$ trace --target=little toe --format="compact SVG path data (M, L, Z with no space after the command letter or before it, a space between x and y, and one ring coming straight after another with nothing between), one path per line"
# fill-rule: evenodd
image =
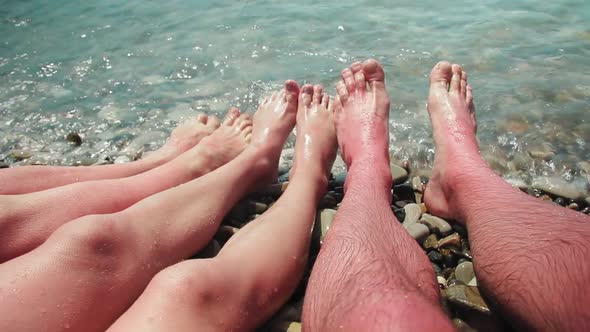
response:
M321 104L322 97L323 93L323 89L322 85L315 85L313 88L313 96L312 98L313 104L317 105Z
M452 75L449 88L449 92L451 93L460 94L461 88L461 82L462 70L461 66L457 64L453 64L452 67Z
M219 128L221 123L220 123L219 119L215 116L212 116L208 117L208 118L206 126L207 124L207 126L212 128L215 129Z
M354 79L354 75L351 69L349 68L345 68L342 72L342 78L344 82L345 86L348 91L349 94L351 94L355 91L356 87L356 84Z
M312 99L312 97L314 93L314 88L311 84L306 84L302 87L301 92L299 98L299 105L305 107L310 107Z
M430 77L430 85L431 89L443 89L448 91L452 75L452 67L450 63L446 61L441 61L434 66L431 72Z
M207 115L203 114L204 113L199 113L196 118L197 121L203 124L206 124L207 123L207 119L208 119Z
M226 125L231 126L241 114L239 109L235 107L232 107L227 113L224 119L223 124Z

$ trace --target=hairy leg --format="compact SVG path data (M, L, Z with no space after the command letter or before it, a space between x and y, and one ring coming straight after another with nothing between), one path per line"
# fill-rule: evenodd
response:
M433 68L430 79L429 112L433 126L436 149L436 155L432 176L425 192L425 202L429 210L436 214L457 220L467 226L474 259L474 264L479 286L485 293L511 320L518 328L539 331L573 331L590 329L590 310L586 304L590 295L590 265L584 263L590 253L590 246L586 243L590 235L590 217L580 213L529 196L512 187L493 172L481 157L475 136L476 126L471 87L467 83L467 76L460 66L441 61Z
M214 259L186 261L163 271L154 278L144 293L132 307L110 328L114 331L139 330L143 331L252 330L268 319L291 295L300 279L307 261L309 244L318 201L327 188L327 177L334 159L337 146L329 98L322 94L322 87L307 85L302 88L297 117L296 165L292 173L289 187L277 202L265 213L235 234ZM153 320L153 317L167 317L167 320Z
M385 89L383 68L375 60L368 60L363 63L356 63L342 72L343 80L337 85L338 96L334 106L338 139L346 163L349 169L346 185L346 194L314 266L306 294L303 311L303 327L312 331L337 330L353 331L430 330L451 330L452 326L438 307L439 294L432 266L415 241L395 218L390 208L391 192L391 178L388 153L388 132L389 98Z
M188 120L173 130L167 143L161 148L145 158L132 162L124 164L80 167L45 166L31 166L11 168L0 170L0 195L11 195L24 194L48 189L79 182L97 180L124 178L142 173L166 163L196 145L203 138L209 135L220 125L218 120L214 117L209 117L200 113L196 118ZM232 116L240 115L236 108L229 111Z
M0 232L3 236L3 241L0 241L0 263L30 251L42 243L61 225L72 220L86 215L114 213L122 210L151 195L194 179L213 170L234 158L243 148L243 138L239 135L243 129L252 130L250 116L246 114L240 116L238 109L233 109L228 112L223 124L199 144L172 161L152 170L128 178L91 181L77 183L28 194L0 196L0 206L8 206L5 210L0 211ZM219 123L215 118L208 121Z
M157 272L190 256L204 247L211 239L225 214L247 191L276 173L276 168L282 147L295 122L297 85L289 80L286 91L261 106L258 113L277 116L262 116L252 131L252 143L234 160L205 176L152 196L119 213L108 215L87 216L62 226L41 246L29 253L0 265L0 308L11 308L0 321L0 330L36 330L55 331L69 328L74 331L103 331L130 306ZM244 130L239 133L244 139L248 134ZM214 138L209 135L201 144Z

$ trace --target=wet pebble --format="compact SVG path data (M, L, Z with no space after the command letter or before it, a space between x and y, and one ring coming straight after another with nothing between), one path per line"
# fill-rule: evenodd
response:
M587 191L583 184L574 183L570 183L566 181L559 177L538 177L533 179L532 183L532 187L554 195L574 200L581 199L587 195Z
M490 314L490 310L488 306L481 296L479 291L477 287L468 286L464 285L454 285L448 287L445 292L446 296L450 302L460 308L467 309L472 309L482 313Z
M436 235L434 234L430 234L425 240L422 245L423 249L427 251L427 252L431 251L439 249L438 248L438 239Z
M459 280L466 284L468 284L475 276L474 270L472 262L467 261L461 263L456 267L455 272L455 277Z
M392 163L390 166L391 174L393 179L393 183L397 185L403 183L407 180L408 176L406 169Z
M215 240L211 240L206 247L201 250L196 256L198 258L212 258L216 256L220 251L221 249L221 245Z
M440 276L437 276L437 281L439 285L439 287L443 289L447 287L447 281L444 277Z
M429 235L429 229L425 225L418 223L408 223L410 224L405 224L403 225L404 227L413 238L419 241Z
M422 208L417 204L411 203L413 204L406 204L403 208L405 212L405 217L403 222L406 223L414 223L418 221L422 215Z
M572 203L567 206L570 209L575 210L579 210L579 205L576 203Z
M337 211L332 209L324 209L319 212L320 218L321 231L320 240L320 244L322 244L324 239L328 232L335 217Z
M397 208L393 207L393 211L395 216L398 220L398 221L403 222L405 219L405 210L402 208Z
M459 235L460 234L454 233L452 234L439 240L438 245L439 248L446 248L450 247L461 248L461 239Z
M396 185L393 190L394 195L397 196L397 201L410 201L414 202L415 198L414 193L412 186L406 183L398 185Z
M322 209L323 208L332 208L336 207L338 203L336 199L331 195L329 194L325 194L320 200L318 204L318 208Z
M560 197L559 197L555 199L554 202L555 203L561 206L565 206L566 204L566 202L564 198Z
M345 182L347 174L346 170L342 172L340 172L334 175L334 179L333 180L336 186L343 186Z
M22 150L14 149L10 151L10 156L16 160L19 161L21 161L32 157L32 153L31 152L27 150Z
M462 320L458 318L454 318L452 321L453 324L458 332L477 332L477 330L473 328L465 322Z
M468 286L472 286L476 287L478 286L477 279L478 278L474 277L467 283Z
M69 132L66 137L66 141L70 142L71 143L75 146L80 146L82 143L82 139L80 135L78 133L74 132Z
M422 192L423 185L421 180L420 177L416 176L417 177L413 177L411 182L414 193L416 203L422 203L423 190Z
M133 160L128 156L118 156L114 161L115 164L122 164L131 162Z
M221 245L223 245L235 234L239 231L239 228L234 227L227 225L221 225L218 230L214 237Z
M437 251L433 251L429 252L427 256L428 256L429 260L434 263L441 263L443 258L441 254Z
M4 162L0 162L0 169L4 168L8 168L9 166L10 165Z
M446 235L450 233L452 229L449 223L443 219L426 213L421 216L420 222L428 227L432 231L442 235Z

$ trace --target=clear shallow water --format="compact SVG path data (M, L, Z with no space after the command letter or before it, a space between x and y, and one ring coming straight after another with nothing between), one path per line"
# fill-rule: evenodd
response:
M426 108L427 76L434 63L444 59L464 65L474 89L482 151L495 169L527 179L532 174L556 175L571 180L584 179L581 161L590 161L590 1L490 1L445 3L438 1L341 1L337 2L287 1L113 1L28 1L0 0L0 160L14 148L33 149L33 159L54 164L71 163L82 158L96 159L132 153L144 145L149 149L161 145L174 124L198 111L220 115L232 105L253 113L260 97L290 77L301 83L322 83L332 94L341 69L353 61L373 56L385 65L391 99L392 153L400 159L410 159L416 168L429 167L434 153ZM63 140L73 130L84 136L84 145L74 148Z

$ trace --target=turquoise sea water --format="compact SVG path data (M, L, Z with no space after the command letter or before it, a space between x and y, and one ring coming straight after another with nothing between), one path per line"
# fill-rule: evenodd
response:
M160 146L175 123L199 111L219 115L232 105L253 113L260 97L291 77L301 83L322 83L332 94L341 69L353 61L373 57L384 63L392 102L391 115L391 151L400 159L410 159L416 168L430 166L434 152L426 108L427 76L434 63L444 59L464 65L474 89L482 151L496 170L526 179L532 174L558 176L570 181L584 178L583 170L590 156L590 2L579 0L535 1L351 1L233 1L177 0L161 1L135 0L124 1L0 0L0 159L5 158L13 147L34 150L32 162L71 163L81 158L97 159L131 153L145 145L149 148ZM63 140L73 130L84 136L84 145L73 148Z

